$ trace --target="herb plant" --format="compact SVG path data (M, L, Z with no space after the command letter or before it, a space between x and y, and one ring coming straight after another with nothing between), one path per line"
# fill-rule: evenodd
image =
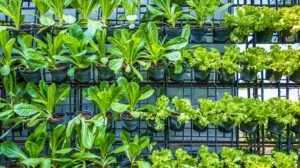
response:
M17 59L12 58L13 47L15 43L16 39L14 38L10 39L9 33L7 30L3 30L1 31L0 32L0 46L2 50L2 52L0 55L0 63L1 67L0 69L1 75L5 76L10 74L11 70L11 67L15 64L16 60Z

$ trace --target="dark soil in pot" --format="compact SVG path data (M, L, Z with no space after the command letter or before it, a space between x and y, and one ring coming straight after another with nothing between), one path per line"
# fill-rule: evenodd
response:
M76 68L75 71L75 80L79 82L80 83L86 83L90 81L91 70L89 65L89 67L87 68Z
M153 81L162 81L164 79L165 73L165 64L164 62L160 62L156 65L152 65L149 69L148 71L149 79Z
M51 128L53 128L60 124L65 124L66 122L66 120L65 113L54 113L52 116L52 118L49 122Z
M193 43L197 43L197 44L201 43L205 43L206 41L206 35L208 31L207 28L203 27L193 27L191 30L191 42Z
M298 35L294 34L293 34L289 31L291 30L283 30L285 31L281 31L279 34L279 41L282 43L296 43L296 36Z
M230 42L230 37L231 29L222 27L216 27L215 29L214 27L213 34L213 39L214 43L221 43L225 44Z
M170 129L176 132L179 132L184 130L185 124L180 124L177 119L178 115L179 114L173 113L169 118L170 125Z
M89 110L81 110L83 111L76 112L74 116L75 117L79 115L80 115L86 119L87 120L92 118L93 116L93 112Z
M183 64L183 68L181 73L176 73L174 72L175 68L173 65L169 65L168 68L169 66L169 70L170 80L176 82L182 82L184 81L185 73L187 69L187 68L186 64Z
M275 82L276 83L280 81L283 75L284 74L280 72L276 72L272 70L266 70L266 79L272 82Z
M235 73L231 74L227 73L223 68L220 68L219 71L218 79L220 82L233 83L235 78Z
M232 121L228 121L226 122L222 122L218 125L218 129L219 131L224 133L228 133L232 132L232 131L234 127L234 122Z
M63 63L58 63L57 65L56 63L56 68L55 70L49 69L50 73L51 73L52 81L53 82L57 83L61 83L65 82L68 78L67 71L69 66L67 65L69 64Z
M267 44L271 43L272 41L272 39L274 31L271 29L267 29L265 30L260 32L256 32L256 43Z
M195 121L195 123L193 120L193 125L192 126L195 131L200 132L206 132L208 129L208 125L205 127L204 127L199 124L197 124L199 123Z
M23 77L26 82L39 83L40 80L42 79L41 72L40 70L34 72L34 71L24 68L19 68L19 70Z
M241 73L241 80L245 81L246 82L252 82L256 80L257 78L257 73L256 71L247 69L246 67L246 65Z
M97 66L98 76L98 80L101 81L112 81L114 78L114 71L112 70L107 66Z
M300 67L298 70L294 71L294 73L290 76L290 80L296 83L300 83Z
M167 41L176 37L180 37L182 32L182 28L178 28L166 27L165 29L165 33L167 37L166 38Z
M209 80L211 74L211 70L204 71L197 69L199 68L194 68L194 75L195 81L200 82L206 82L206 84Z
M111 132L113 128L113 113L112 112L108 112L106 116L107 118L107 125L106 130L107 132Z
M298 116L296 125L291 128L292 131L297 134L300 134L300 116L299 118Z
M122 125L123 129L124 129L129 132L133 132L137 131L139 124L139 120L138 118L134 118L129 112L126 112L122 113L120 117L121 117L122 121Z
M269 118L267 127L269 132L276 134L278 134L282 133L283 129L284 131L285 125L285 124L280 123L275 120L271 118Z
M242 122L240 125L240 127L241 131L247 134L251 134L251 133L255 132L256 128L257 128L258 122L256 121L251 121L253 122L246 123Z

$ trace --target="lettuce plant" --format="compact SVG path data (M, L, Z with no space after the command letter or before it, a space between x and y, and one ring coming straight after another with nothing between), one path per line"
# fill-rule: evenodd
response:
M103 24L107 26L108 22L108 19L112 14L115 10L116 9L117 9L120 4L122 0L101 0L100 2L100 6L102 13L102 20Z
M10 74L11 70L11 68L16 61L16 59L12 58L13 47L16 41L16 39L14 38L10 39L9 33L7 30L4 30L0 31L0 46L2 50L2 51L0 55L0 64L1 66L0 71L1 75L5 76Z
M13 22L16 29L19 29L24 20L25 17L26 16L22 14L22 0L3 0L1 1L0 2L0 12L11 18L11 19Z
M244 51L241 56L241 61L245 66L246 64L246 68L249 70L256 72L262 71L265 67L266 62L267 54L264 48L258 47L252 47L254 48L249 48Z
M245 167L250 168L262 168L260 167L268 168L272 168L273 166L273 158L269 156L260 156L252 154L248 155L246 155L244 159Z
M269 116L268 109L267 111L266 103L258 99L252 98L244 98L239 101L241 102L237 102L239 105L239 112L241 112L241 117L239 118L236 119L236 123L240 124L240 123L244 122L243 123L257 122L260 124L265 124ZM238 119L240 120L238 121L237 119Z
M155 168L166 168L175 167L176 163L173 156L172 152L168 149L163 149L159 151L155 149L149 157L150 161L151 159L152 167Z
M198 154L200 158L201 161L200 162L198 166L198 168L206 168L210 167L219 168L223 168L224 166L218 155L215 153L213 153L209 152L209 148L206 146L202 145L200 149Z
M188 122L191 118L196 118L194 117L200 114L200 113L199 109L195 110L192 105L190 100L186 98L182 99L177 98L179 97L174 97L172 100L172 102L175 108L174 111L178 114L178 118L177 119L180 124L184 124Z
M279 9L279 14L281 17L280 21L277 24L278 27L283 30L290 30L291 33L296 34L300 29L300 17L299 19L300 13L300 9L299 5L295 5L297 6L288 7L284 7Z
M214 123L212 124L217 125L216 110L216 102L215 102L210 99L199 99L201 114L204 117L200 117L200 115L199 114L198 123L202 126L206 126L211 123Z
M126 20L130 23L129 27L130 29L134 29L135 28L135 24L133 23L137 20L138 16L138 13L140 8L141 2L141 0L121 0L121 4L125 11L125 14L119 16L119 19L122 20Z
M274 152L273 155L274 161L274 165L275 167L290 168L296 168L298 165L298 157L296 153L292 152L292 153L288 155L282 152Z
M231 45L233 46L226 46L224 47L225 51L223 56L221 58L221 66L225 72L229 74L233 74L237 72L240 72L242 69L239 65L241 58L240 50L237 46Z
M46 14L50 9L50 8L44 1L46 0L33 0L32 2L34 3L39 12L39 20L42 25L51 26L51 25L55 25L55 22L52 16L46 16Z
M220 68L221 64L221 55L218 49L213 48L209 49L212 51L208 51L207 48L200 46L195 49L193 53L193 58L192 56L189 60L189 65L194 68L196 68L202 71L206 71L217 70Z
M101 66L107 66L109 62L110 56L107 56L106 42L107 34L107 29L103 29L105 30L98 30L95 34L95 38L97 43L96 44L92 38L89 42L89 43L91 47L97 54L97 58L96 65Z
M154 5L156 5L156 7L150 6L152 5L147 5L148 10L151 12L150 19L154 19L160 17L162 17L167 20L166 21L171 27L175 28L176 26L177 21L181 20L182 19L193 19L193 17L191 15L187 14L185 14L183 10L178 4L170 2L172 1L170 0L153 0Z
M226 165L226 167L231 168L239 168L242 166L240 165L243 161L244 157L243 158L244 153L243 151L233 148L223 147L222 150L221 155L223 159L224 165Z
M182 149L177 149L175 153L176 159L177 168L178 167L194 167L198 165L198 159L196 158L194 158L187 153L187 152Z
M72 0L71 5L74 8L78 11L81 16L81 17L83 21L87 21L88 20L90 15L94 13L99 8L100 4L100 0Z

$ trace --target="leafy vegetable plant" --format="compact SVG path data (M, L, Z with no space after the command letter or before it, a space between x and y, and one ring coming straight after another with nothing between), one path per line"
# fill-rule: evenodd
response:
M108 18L111 16L114 11L120 4L122 0L102 0L101 2L100 0L100 5L102 13L102 20L103 24L107 26L108 22Z
M97 43L96 44L92 38L89 43L90 43L92 49L96 51L97 55L97 60L96 64L99 66L107 66L109 62L110 57L108 56L107 55L106 45L107 33L107 29L102 29L104 30L98 30L95 35L95 38Z
M15 28L18 29L19 29L24 20L25 16L25 15L22 14L22 0L4 0L0 1L0 12L11 18L11 19L14 23Z
M12 58L13 47L15 43L16 39L14 38L10 39L9 33L7 30L4 30L0 31L0 46L2 50L2 52L0 55L0 63L1 67L0 69L1 75L5 76L10 74L11 68L15 63L16 61L16 59Z
M240 150L238 150L234 148L223 147L222 150L222 151L221 155L224 160L224 165L225 165L229 168L240 168L241 166L240 164L242 163L244 158L243 155L244 157L244 152Z
M241 61L245 66L246 64L246 68L249 70L256 72L262 71L265 67L267 54L264 48L256 47L252 47L254 48L249 48L244 51L241 56Z
M268 168L272 168L273 164L273 158L269 156L260 156L252 154L250 155L246 155L244 159L245 166L249 168L257 168L261 167Z
M208 51L207 48L203 47L198 47L194 50L193 55L194 56L190 58L189 61L190 66L198 69L204 71L218 70L220 68L221 62L221 57L220 53L218 49L213 48L209 49L212 51Z
M172 152L168 149L163 149L159 151L155 149L149 157L152 163L152 167L155 168L165 168L176 167L176 161L174 159Z
M125 13L124 15L120 15L119 19L121 20L125 20L125 19L130 23L129 27L130 29L134 29L135 27L134 23L138 16L137 17L140 8L141 2L141 0L121 0L121 4L125 11Z
M289 155L286 154L282 152L274 152L273 155L274 161L274 165L275 167L290 168L296 168L298 164L297 163L298 158L297 154L293 152Z
M242 70L240 66L239 65L241 57L240 50L238 47L234 46L226 46L224 47L225 51L224 54L221 58L221 67L225 72L229 74L233 74Z
M172 100L172 102L175 108L174 111L178 114L178 118L177 119L180 124L187 123L192 117L193 119L196 114L196 116L200 114L200 111L197 109L196 111L193 107L190 100L186 98L182 99L177 98L179 97L174 97Z
M224 166L218 155L215 153L213 153L209 152L209 150L207 146L202 145L200 149L198 154L201 160L201 161L198 166L200 168L204 168L211 167L220 168Z
M88 20L90 15L94 13L98 8L100 5L100 0L72 0L71 5L74 8L78 11L81 16L81 17L83 21L87 21Z
M48 26L55 25L55 21L54 21L53 17L49 16L46 16L46 14L49 10L50 8L44 1L46 0L33 0L32 2L34 3L37 8L39 12L39 19L41 24L44 25Z

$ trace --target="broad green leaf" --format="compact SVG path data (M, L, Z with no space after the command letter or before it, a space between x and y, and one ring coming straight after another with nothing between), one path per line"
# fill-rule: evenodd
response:
M1 150L4 155L10 158L17 158L22 160L27 159L27 157L25 153L14 143L10 141L5 141L5 142L1 144Z
M172 51L172 52L165 54L165 56L168 60L173 61L179 61L177 60L181 59L181 53L178 51Z
M9 75L10 71L10 66L9 65L5 65L1 67L0 72L1 70L1 75L5 76L8 75Z
M34 105L25 103L21 103L19 104L14 107L14 111L20 116L24 116L27 117L42 111L40 108Z

